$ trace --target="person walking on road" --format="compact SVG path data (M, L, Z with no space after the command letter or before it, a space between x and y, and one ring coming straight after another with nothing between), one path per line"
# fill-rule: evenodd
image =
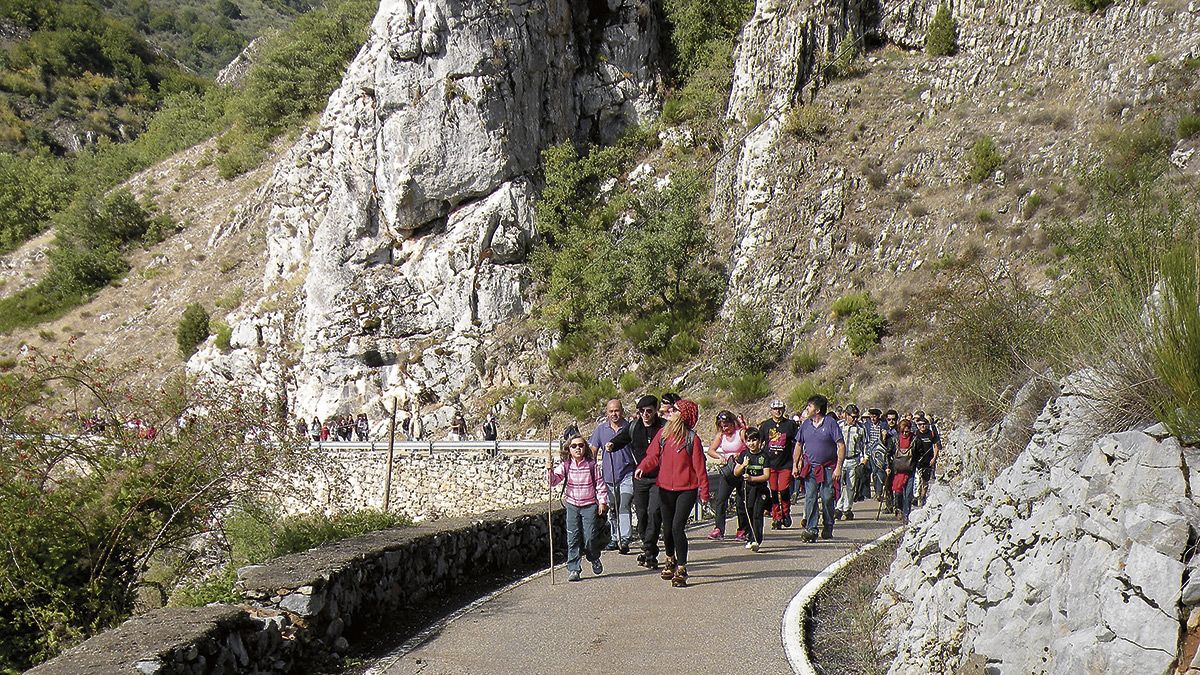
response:
M745 443L746 447L736 459L734 474L740 480L744 480L744 509L747 516L748 542L746 547L757 554L764 540L764 516L768 506L770 495L768 483L769 479L766 454L761 451L765 445L757 429L748 429L745 433Z
M656 470L639 477L635 474L633 481L633 503L637 518L637 531L635 535L642 546L636 563L649 569L657 569L658 542L662 524ZM648 449L656 434L666 425L666 418L661 409L671 410L669 403L662 407L654 395L646 395L637 400L637 417L610 440L613 447L627 447L633 457L635 469L645 457Z
M859 410L856 405L852 404L845 408L845 418L839 424L846 449L840 477L842 489L835 510L835 519L853 520L853 506L858 495L860 478L859 465L866 460L866 447L867 437L864 429L859 423Z
M709 490L705 456L701 441L694 431L699 412L695 402L683 399L674 404L676 411L652 441L645 457L639 465L634 477L640 478L657 469L662 516L664 523L664 547L667 557L661 577L671 580L674 587L687 587L688 540L686 534L687 519L697 500L709 502Z
M777 399L771 402L771 417L760 424L759 432L766 444L766 449L770 471L769 476L769 485L771 492L771 504L772 528L790 527L792 523L790 512L791 506L791 489L794 463L793 458L793 447L796 440L797 427L791 419L784 416L785 405L783 401Z
M722 540L724 536L730 495L734 496L736 517L738 526L736 541L746 543L743 480L733 474L737 457L746 449L743 429L738 427L736 418L732 412L723 409L716 417L716 435L707 451L707 455L721 464L713 505L714 513L714 528L707 537L711 540Z
M840 481L846 450L840 427L836 421L827 417L828 401L823 395L815 395L809 398L806 408L810 416L800 427L797 441L798 449L795 470L797 476L804 480L805 500L805 530L802 534L803 540L816 541L819 521L823 521L822 538L827 539L832 537L834 517L834 502L840 487Z
M610 505L608 520L611 532L610 543L607 550L619 550L624 554L629 552L629 544L632 534L633 475L636 465L626 443L619 446L611 442L614 437L626 429L628 424L624 417L623 405L619 399L610 399L606 405L604 422L598 425L589 439L591 446L605 451L601 464Z
M603 480L600 469L586 440L578 435L568 438L560 455L560 462L556 467L551 460L547 460L548 479L552 487L564 482L563 499L566 508L567 554L568 581L579 581L581 576L581 557L585 557L592 565L593 574L600 575L603 569L597 531L607 508L607 492L602 488Z

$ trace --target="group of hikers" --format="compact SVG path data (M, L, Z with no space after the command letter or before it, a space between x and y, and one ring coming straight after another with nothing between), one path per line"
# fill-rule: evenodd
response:
M700 437L698 404L669 392L660 399L650 394L638 399L634 419L626 420L621 400L608 400L604 418L587 439L574 427L567 430L558 462L546 461L550 486L563 485L562 497L566 510L568 580L580 581L583 558L591 563L593 574L602 574L601 551L614 550L626 555L638 546L637 563L650 570L659 570L660 532L665 560L659 575L676 587L687 587L688 542L686 528L697 502L710 503L715 517L709 540L724 540L732 502L738 528L733 539L755 553L762 549L768 515L771 529L792 527L792 503L803 499L801 539L806 542L832 538L835 520L853 520L855 503L875 496L880 509L906 522L913 507L922 503L942 446L935 421L920 410L904 414L872 408L863 417L855 404L831 411L826 396L813 395L802 410L789 417L781 400L771 401L770 416L756 427L726 409L716 415L712 442L705 448ZM720 468L709 478L709 461Z
M322 422L319 417L314 416L311 425L303 418L298 419L295 426L296 434L301 438L310 439L315 442L351 442L357 437L357 442L367 442L369 433L369 422L365 413L360 413L356 416L349 414L331 417Z

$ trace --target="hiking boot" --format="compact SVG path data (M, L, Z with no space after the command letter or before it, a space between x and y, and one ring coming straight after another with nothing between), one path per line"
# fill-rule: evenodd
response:
M581 580L581 572L577 570L569 571L568 581L573 582L577 582Z
M845 519L849 521L850 520L854 520L854 515L851 511L847 511L845 514Z
M616 541L612 541L603 549L606 551L614 551L618 550L618 544Z
M674 558L668 556L664 564L663 569L660 574L660 577L665 580L671 580L674 578L676 569L676 562Z
M622 542L619 546L619 553L622 555L628 555L630 552L630 548L628 542Z
M602 574L603 570L602 560L598 559L592 562L592 569L594 574L598 575Z
M685 565L678 565L675 569L674 574L671 579L673 587L686 587L688 576Z
M781 525L780 521L776 520L773 520L771 524L771 529L780 529Z
M821 532L821 538L827 540L832 538L833 529L832 526L825 526Z
M801 541L808 543L816 542L817 536L816 531L806 529L801 532L800 537Z
M658 562L656 557L647 557L642 565L649 570L656 570L658 567Z
M834 512L834 519L837 520L841 520L843 517L843 513L840 509L836 509Z
M784 512L782 519L782 527L786 528L790 528L792 525L792 520L790 512Z
M748 540L744 530L738 530L735 537L735 541L739 543L744 543Z
M646 556L644 552L638 554L636 558L636 563L640 566L645 566Z
M751 542L750 546L750 550L755 553L761 552L760 551L760 544L756 542Z
M707 537L709 540L718 541L723 539L723 534L719 528L714 527L714 528Z
M752 542L747 542L744 547L748 550L753 550L753 547L755 543L751 541Z

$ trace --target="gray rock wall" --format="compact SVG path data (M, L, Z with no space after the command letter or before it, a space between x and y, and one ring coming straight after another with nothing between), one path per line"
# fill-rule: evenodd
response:
M230 673L304 673L345 653L352 640L362 637L381 622L470 581L533 566L547 560L550 525L544 505L489 513L475 518L448 519L415 527L377 532L240 570L238 585L246 601L241 607L217 605L202 608L156 610L92 638L29 672L36 675L71 675L135 673L165 675L216 675ZM565 540L562 509L554 513L555 541Z
M393 462L390 509L418 521L468 515L492 510L548 502L545 457L518 457L480 452L397 452ZM377 450L315 450L301 469L292 475L286 484L271 486L272 495L281 500L287 513L305 513L315 511L340 512L382 507L387 463L386 445Z
M1182 650L1189 621L1200 619L1200 561L1191 545L1200 529L1200 503L1193 497L1200 486L1200 449L1185 447L1158 428L1095 437L1095 402L1068 383L1060 396L1047 405L1035 425L1034 437L1012 466L992 480L966 478L958 485L934 484L927 507L917 510L890 572L880 587L897 656L890 672L954 673L968 663L1002 673L1167 673L1194 656ZM990 445L974 449L986 454Z
M298 416L321 416L366 409L376 418L393 398L422 419L425 428L445 428L456 403L489 386L531 383L546 347L512 330L531 310L530 275L525 260L534 238L533 209L541 150L564 139L611 141L626 125L645 119L656 107L659 78L657 17L650 0L483 2L452 0L383 0L365 43L318 123L280 161L271 180L234 221L215 235L265 220L268 266L263 283L272 297L235 322L231 354L208 347L191 360L190 370L240 381L285 398Z

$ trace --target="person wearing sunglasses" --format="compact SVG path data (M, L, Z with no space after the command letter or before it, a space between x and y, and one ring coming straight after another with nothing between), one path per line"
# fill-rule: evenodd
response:
M600 468L587 441L582 436L576 435L567 439L560 453L560 462L556 467L552 460L547 460L548 479L552 487L564 482L563 499L566 508L567 552L568 581L579 581L581 577L581 557L585 557L592 565L593 574L602 574L601 552L597 535L598 526L608 527L603 520L607 507L607 495Z
M738 530L735 538L738 543L746 543L746 516L744 512L744 503L743 480L733 474L736 458L747 449L743 429L738 426L736 417L731 411L722 410L715 419L716 435L705 454L721 463L714 502L714 527L707 539L718 541L724 538L729 499L732 493L735 499Z
M645 457L639 465L634 477L641 478L656 471L664 529L664 547L667 559L660 577L672 582L673 587L687 587L688 540L686 534L687 520L697 500L707 503L709 499L709 488L704 451L700 440L693 430L698 420L698 405L690 400L679 400L675 405L676 411L652 441Z
M634 534L641 545L641 552L637 558L638 565L653 570L658 568L658 541L662 525L657 484L657 470L633 479L633 506L637 522L637 530ZM626 447L632 455L635 467L643 460L654 437L666 424L665 415L661 412L664 407L669 411L673 409L671 404L660 405L656 396L646 395L637 400L637 415L624 429L611 439L609 451L614 447Z

